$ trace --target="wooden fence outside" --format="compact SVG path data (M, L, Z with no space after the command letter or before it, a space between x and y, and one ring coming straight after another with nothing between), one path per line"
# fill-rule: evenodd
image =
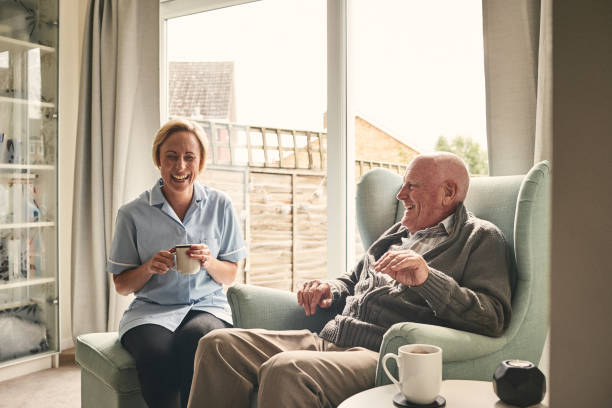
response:
M325 161L326 133L267 128L203 121L202 125L211 140L206 169L199 178L202 183L225 192L231 197L235 211L241 221L242 230L248 249L248 259L240 265L238 282L296 291L304 280L325 278L327 271L327 199ZM382 167L403 175L406 166L401 164L356 160L355 165L356 180L372 168ZM357 233L357 254L363 252Z

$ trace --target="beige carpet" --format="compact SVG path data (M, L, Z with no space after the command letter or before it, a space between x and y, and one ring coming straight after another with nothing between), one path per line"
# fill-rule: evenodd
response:
M80 368L76 365L67 365L54 369L48 369L6 381L0 383L0 408L38 408L42 407L49 408L80 408Z

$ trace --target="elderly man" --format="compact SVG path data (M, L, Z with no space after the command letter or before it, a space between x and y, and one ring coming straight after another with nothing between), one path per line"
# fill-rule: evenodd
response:
M377 358L383 335L391 325L404 320L451 327L499 337L508 325L511 313L510 264L507 246L500 230L491 223L474 217L463 205L469 184L469 175L463 160L449 153L418 156L409 164L397 197L407 208L401 222L391 227L372 245L350 274L328 281L315 280L305 283L297 296L307 315L315 314L318 308L333 308L337 313L317 335L307 330L281 331L230 329L215 330L201 339L197 351L189 407L248 407L251 396L257 393L259 407L332 407L354 394L374 386Z

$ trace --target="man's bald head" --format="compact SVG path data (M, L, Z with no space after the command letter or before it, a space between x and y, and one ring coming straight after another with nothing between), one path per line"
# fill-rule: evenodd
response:
M447 182L454 183L457 187L456 199L457 203L464 201L468 191L470 178L468 169L464 161L458 155L448 152L437 152L430 154L423 154L416 156L411 164L416 164L421 161L430 168L432 178L432 182L441 183Z
M408 166L404 179L404 184L396 197L404 203L406 211L401 223L412 232L435 225L454 212L460 202L464 201L469 185L469 173L463 160L454 154L445 152L417 155Z

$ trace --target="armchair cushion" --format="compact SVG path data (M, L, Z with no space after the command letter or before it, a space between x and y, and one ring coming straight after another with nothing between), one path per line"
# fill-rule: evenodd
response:
M82 335L77 338L77 347L75 357L81 367L95 373L105 383L121 392L140 392L140 385L136 373L135 361L126 349L122 347L116 332L107 332L105 333L93 333Z
M104 333L92 333L81 335L77 337L75 358L81 367L81 408L88 408L104 407L109 408L146 408L146 404L142 396L134 360L127 350L123 348L119 340L117 332L108 332Z
M228 288L227 297L232 311L232 315L235 327L246 328L262 328L272 330L308 329L317 334L322 328L333 316L331 310L321 309L314 315L306 316L303 308L298 306L296 294L291 292L276 289L240 284L236 284Z

